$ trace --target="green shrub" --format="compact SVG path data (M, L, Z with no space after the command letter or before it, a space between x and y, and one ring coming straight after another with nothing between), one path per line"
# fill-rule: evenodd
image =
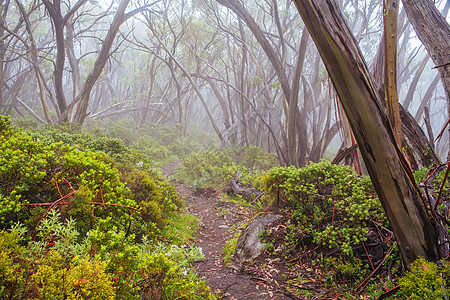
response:
M419 258L410 265L410 271L407 271L405 275L399 279L400 291L394 295L394 299L404 299L431 300L448 299L450 284L450 266L446 261L442 264L438 265L434 263L425 261L423 258Z
M219 150L202 150L196 153L192 153L184 158L182 165L179 169L178 176L183 179L196 186L202 187L207 186L222 186L234 178L238 171L241 173L240 181L251 183L255 177L264 171L269 169L277 164L276 157L272 154L267 154L261 149L255 146L238 148L230 148Z
M183 209L183 204L174 187L167 182L155 169L144 163L136 164L132 162L138 158L137 152L128 150L120 140L103 138L95 139L86 134L86 145L97 145L101 151L85 150L59 143L51 143L57 137L74 144L82 140L79 136L72 136L68 133L55 130L40 134L40 138L27 136L24 132L9 128L9 119L1 118L2 135L0 135L0 228L6 228L18 221L25 223L31 232L45 215L48 207L58 208L65 217L72 217L76 224L76 229L84 236L89 229L96 227L99 219L111 218L110 225L132 233L139 239L145 234L154 236L167 224L166 220ZM106 152L110 153L117 161L108 156Z
M325 273L333 277L333 281L348 280L352 283L356 283L370 273L370 263L365 252L368 244L383 245L384 241L380 240L376 241L377 237L368 233L374 232L375 223L389 228L384 212L368 177L359 177L350 167L334 165L329 162L323 161L319 163L311 163L302 168L288 167L274 168L261 175L257 181L260 188L266 191L266 197L282 206L287 207L285 215L288 216L282 233L267 231L263 239L268 241L277 240L284 236L284 253L285 257L314 248L313 260L323 268ZM382 255L390 247L394 247L392 241L376 251Z
M134 237L117 228L108 226L111 219L99 220L100 225L81 240L75 238L79 235L72 221L60 222L61 214L53 212L38 227L38 240L28 242L25 235L26 230L24 226L16 225L8 232L4 230L0 231L0 293L8 299L158 299L215 299L206 284L195 276L192 266L193 262L204 257L199 249L159 243L152 243L144 236L141 243L134 242Z
M196 227L196 218L183 214L184 205L176 191L152 165L140 151L127 148L121 139L93 136L72 128L62 131L52 130L31 136L10 126L9 118L0 117L0 294L12 299L141 299L147 297L161 299L214 299L213 295L204 282L197 279L192 269L192 263L202 256L197 248L179 247L191 241ZM156 242L163 239L166 243Z

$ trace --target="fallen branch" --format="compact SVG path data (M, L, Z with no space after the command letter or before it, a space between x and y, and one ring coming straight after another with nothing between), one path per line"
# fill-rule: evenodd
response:
M258 190L259 189L252 188L245 184L239 180L239 175L240 177L241 173L239 170L234 177L233 179L228 182L223 190L225 193L230 194L238 195L246 197L248 199L252 199L255 197L254 201L255 200L256 200L262 196L263 192Z

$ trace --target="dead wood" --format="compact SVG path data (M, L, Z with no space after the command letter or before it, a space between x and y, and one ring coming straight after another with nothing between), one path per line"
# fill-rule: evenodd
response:
M260 197L263 193L263 192L244 183L239 180L239 175L240 177L241 173L239 170L234 177L234 178L229 181L225 186L223 190L224 193L230 194L239 195L244 197L249 200L255 200Z

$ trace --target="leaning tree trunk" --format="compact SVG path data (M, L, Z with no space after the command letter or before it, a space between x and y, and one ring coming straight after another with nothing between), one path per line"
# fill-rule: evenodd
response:
M112 23L106 36L103 42L101 50L95 62L93 70L90 73L84 83L83 88L80 93L74 101L74 103L80 103L75 114L74 122L82 125L84 122L87 115L87 109L89 104L90 94L97 80L100 76L107 61L110 55L109 52L116 35L122 23L126 21L131 15L125 14L125 11L130 1L131 0L122 0L120 3Z
M294 0L302 18L308 28L331 78L353 131L366 166L375 188L395 234L398 245L404 261L408 265L419 256L432 260L439 258L437 246L437 234L435 228L429 219L423 204L420 192L415 184L414 179L405 159L396 145L394 136L384 109L379 105L380 101L371 76L356 42L335 2L331 0Z

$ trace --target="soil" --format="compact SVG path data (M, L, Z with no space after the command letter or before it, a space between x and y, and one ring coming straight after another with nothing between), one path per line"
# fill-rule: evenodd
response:
M287 296L280 290L274 277L269 277L263 278L252 272L252 270L244 266L233 264L229 267L225 266L222 257L222 251L230 235L230 228L244 222L249 217L243 208L232 202L227 202L220 199L217 192L212 189L198 189L190 187L182 182L176 181L172 181L183 198L186 204L187 212L196 216L200 219L198 235L196 241L196 246L200 247L206 258L195 263L196 272L200 278L204 279L213 291L224 299L293 299ZM177 165L172 164L163 169L166 176L170 176Z

